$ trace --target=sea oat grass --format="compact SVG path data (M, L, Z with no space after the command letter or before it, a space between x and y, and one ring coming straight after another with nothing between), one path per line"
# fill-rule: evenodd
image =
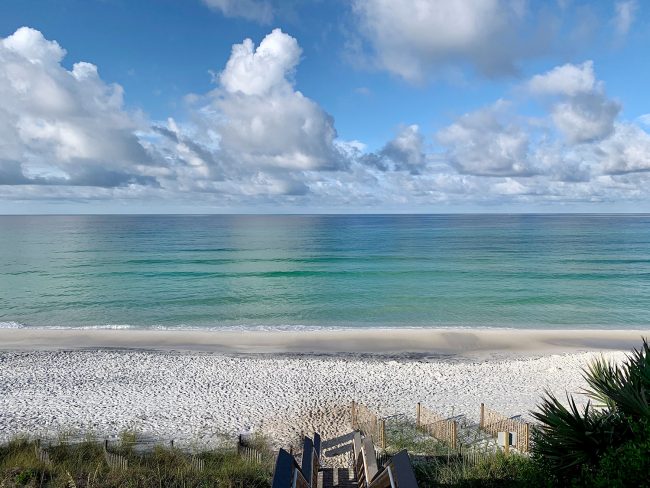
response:
M146 450L139 451L134 448L134 439L124 437L115 447L115 452L119 452L129 461L126 469L109 467L105 459L103 442L91 439L75 444L65 439L44 448L49 456L49 462L39 461L37 454L38 444L25 438L16 439L0 447L0 486L4 488L23 486L36 487L98 488L111 487L217 487L240 488L270 487L271 467L269 463L251 463L240 458L235 450L224 449L206 450L197 453L193 456L203 461L200 471L192 461L192 455L174 447L158 445Z

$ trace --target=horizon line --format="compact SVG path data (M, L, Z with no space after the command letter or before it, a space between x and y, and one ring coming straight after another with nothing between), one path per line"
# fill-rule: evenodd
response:
M650 216L650 212L580 212L573 211L569 212L364 212L284 212L229 212L195 213L180 212L158 213L85 213L12 213L0 214L0 217L40 217L87 216L211 216L457 216L470 216L474 215L503 216L507 215L512 216L518 215L539 216L580 215L607 216Z

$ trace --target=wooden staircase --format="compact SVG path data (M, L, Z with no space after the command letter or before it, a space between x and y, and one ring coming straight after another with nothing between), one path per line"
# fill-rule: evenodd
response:
M363 436L361 432L357 431L321 444L320 435L314 433L314 439L305 436L300 465L293 454L283 449L279 450L274 474L272 488L418 488L408 454L405 450L387 458L384 462L378 463L375 449L370 437ZM327 467L322 465L328 456L339 456L348 454L353 468L343 467Z
M354 476L354 470L350 468L321 468L318 480L318 488L358 488L358 484Z

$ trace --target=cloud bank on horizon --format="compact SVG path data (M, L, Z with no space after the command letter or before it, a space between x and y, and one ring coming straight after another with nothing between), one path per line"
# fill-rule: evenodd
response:
M96 65L74 59L68 66L65 47L35 28L21 27L0 42L0 200L6 202L122 202L136 212L138 202L171 202L204 208L247 208L266 211L285 208L442 210L486 205L514 210L534 205L554 209L567 205L649 202L650 140L648 114L629 121L623 115L623 105L598 76L598 64L590 59L557 63L529 76L522 76L522 65L538 62L556 51L561 27L523 0L406 0L397 6L388 0L353 0L350 13L359 29L348 34L348 57L363 57L366 68L417 90L449 82L450 73L467 70L486 83L505 77L513 80L511 87L492 100L456 116L435 130L425 133L415 120L393 126L393 137L374 150L361 139L344 139L337 134L335 115L298 89L297 77L304 55L298 39L281 29L269 27L258 45L249 37L233 45L229 57L213 78L214 88L203 93L189 93L183 98L185 117L157 120L125 103L123 86L103 80ZM268 26L280 15L273 1L202 0L209 7L228 17ZM630 0L612 3L612 43L622 43L632 30L641 6ZM557 9L569 8L566 1L558 2Z

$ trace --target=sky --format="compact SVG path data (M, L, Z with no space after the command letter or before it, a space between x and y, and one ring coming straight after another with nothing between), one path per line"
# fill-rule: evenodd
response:
M650 5L639 0L454 0L25 0L2 0L0 7L0 213L392 213L515 212L650 212Z

